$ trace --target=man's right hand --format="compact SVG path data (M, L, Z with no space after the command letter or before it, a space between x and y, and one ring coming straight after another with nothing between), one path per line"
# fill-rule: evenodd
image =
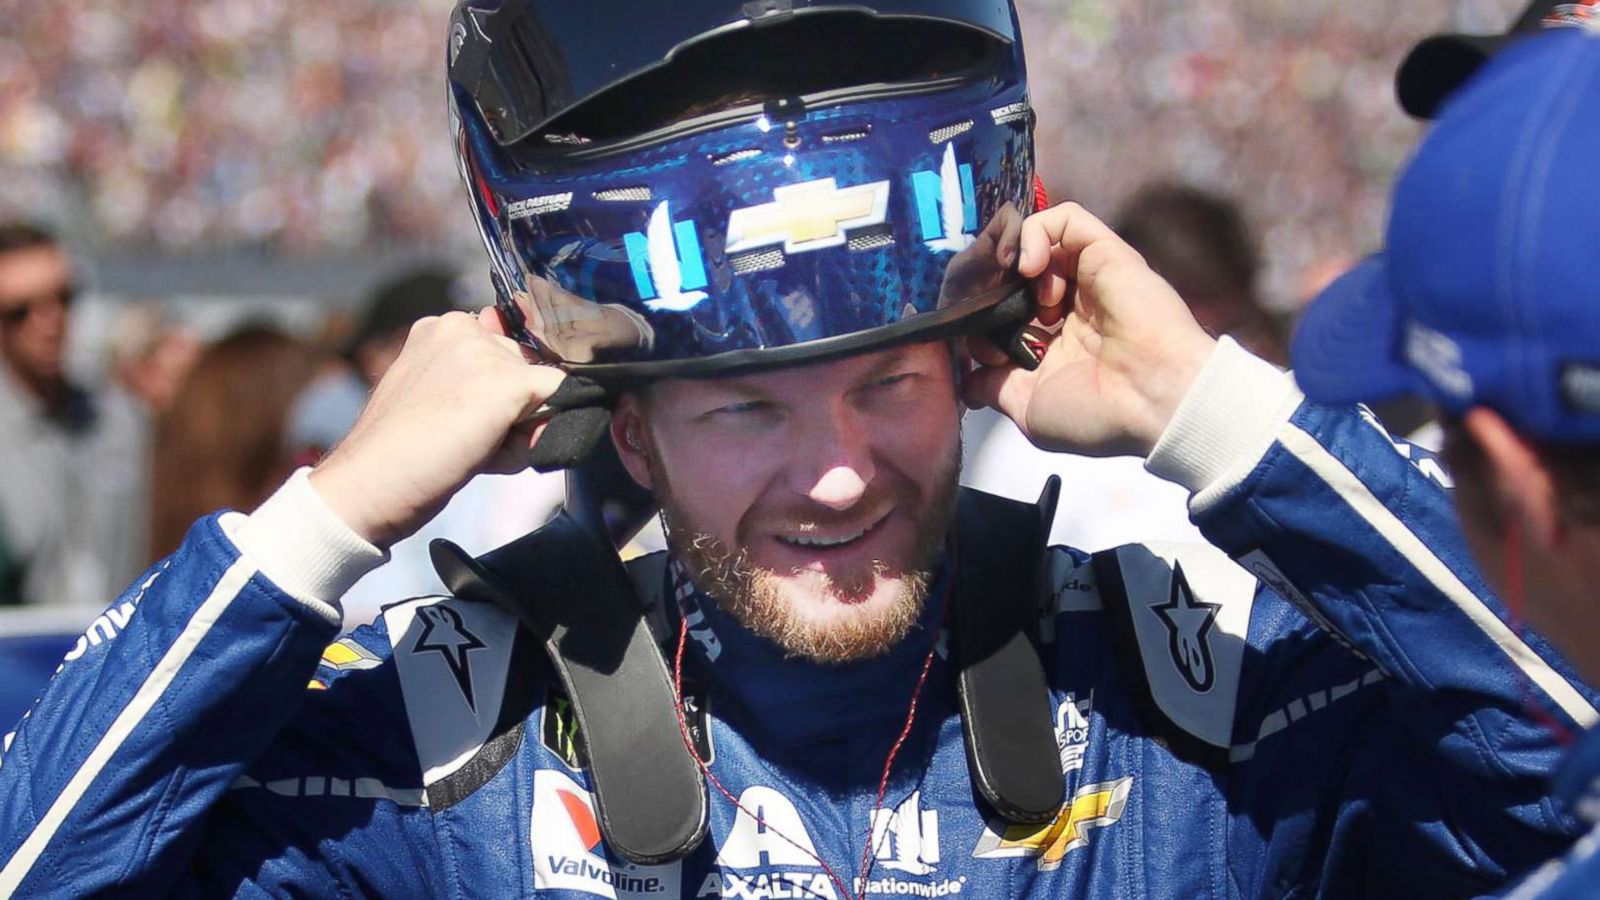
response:
M488 306L475 315L460 311L418 321L412 328L400 355L381 379L349 434L310 474L311 483L330 508L359 535L383 549L414 532L438 513L463 485L478 473L512 473L525 467L527 450L543 426L531 417L566 377L559 368L532 364L520 346L505 335L495 309Z

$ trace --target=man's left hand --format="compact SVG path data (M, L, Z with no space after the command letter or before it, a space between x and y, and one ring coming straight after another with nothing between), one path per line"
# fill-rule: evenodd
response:
M1024 370L991 348L973 349L980 366L967 380L965 398L970 407L992 406L1011 418L1034 444L1044 449L1096 456L1149 454L1217 343L1195 321L1183 299L1147 265L1142 256L1084 208L1071 201L1029 216L1022 224L1020 273L1033 281L1038 315L1030 330L1048 349L1035 371Z

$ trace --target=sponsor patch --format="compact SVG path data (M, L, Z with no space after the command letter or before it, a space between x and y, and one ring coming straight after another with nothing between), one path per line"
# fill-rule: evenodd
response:
M569 776L554 770L541 770L534 772L534 796L530 835L534 859L535 890L573 891L616 900L677 900L681 895L681 861L652 867L609 861L605 851L592 795Z
M636 288L648 309L659 312L682 312L693 308L709 296L705 289L709 282L695 222L691 220L672 221L668 201L662 201L651 213L645 232L630 232L623 235L624 246Z
M509 220L514 221L539 215L564 211L570 208L574 194L571 191L528 198L510 203L506 208L506 214Z
M382 660L357 642L352 638L346 637L330 645L325 649L319 662L320 666L339 671L372 669L382 664Z
M1067 693L1063 701L1058 707L1055 725L1056 742L1063 772L1069 773L1082 768L1089 737L1093 698L1092 690L1087 700L1078 701L1074 693Z
M947 143L939 171L921 170L912 173L912 186L914 191L921 238L930 249L942 252L958 252L973 244L978 226L978 215L972 165L958 163L953 143Z
M734 210L728 222L725 252L731 254L779 244L786 255L791 255L844 245L849 231L882 224L886 221L890 182L882 181L841 188L833 178L826 178L774 188L772 202Z
M921 809L919 791L915 791L896 809L878 809L873 811L871 824L872 842L875 849L875 857L885 868L920 876L931 874L940 860L938 811Z
M1018 825L999 821L991 822L973 852L974 858L985 859L1020 857L1037 857L1039 871L1049 871L1058 868L1070 852L1089 845L1092 830L1112 826L1124 815L1134 776L1127 776L1113 781L1089 785L1079 789L1054 822L1042 826Z
M1001 125L1028 120L1032 113L1030 103L1023 101L994 108L989 111L994 124Z

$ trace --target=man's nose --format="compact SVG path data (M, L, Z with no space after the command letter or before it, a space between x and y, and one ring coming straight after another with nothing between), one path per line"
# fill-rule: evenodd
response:
M849 410L833 412L811 429L799 449L802 455L795 469L800 480L794 487L815 503L836 510L846 510L860 501L875 475L869 429Z

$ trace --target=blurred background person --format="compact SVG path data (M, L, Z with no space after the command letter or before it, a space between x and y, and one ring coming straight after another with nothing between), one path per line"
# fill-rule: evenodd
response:
M157 421L154 438L148 561L154 561L174 551L196 518L222 508L253 509L293 471L295 456L286 427L292 405L319 369L320 355L313 346L268 326L246 326L207 346L199 355L166 413Z
M147 416L156 417L166 413L205 343L194 330L153 301L134 301L118 310L113 320L107 353L110 373L115 382L142 404Z
M1256 286L1261 262L1256 240L1239 206L1227 197L1195 186L1176 182L1160 182L1141 189L1119 210L1113 227L1180 293L1201 326L1215 336L1230 335L1252 353L1281 367L1287 365L1288 354L1285 330L1279 316L1264 306Z
M134 577L143 564L146 444L146 424L131 399L116 391L92 391L68 378L65 361L76 286L74 268L54 234L29 222L0 222L0 530L11 573L3 603L100 605Z

